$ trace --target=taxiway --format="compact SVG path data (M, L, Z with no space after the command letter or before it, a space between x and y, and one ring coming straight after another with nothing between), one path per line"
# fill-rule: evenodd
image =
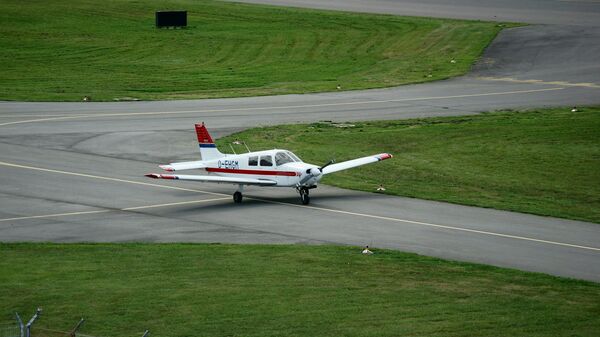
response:
M445 258L481 263L591 280L600 281L600 226L595 224L346 190L322 186L313 192L311 206L301 206L293 189L249 188L244 203L238 206L231 201L232 186L157 181L144 178L143 174L157 170L157 164L198 158L192 123L205 121L217 137L252 126L330 120L342 121L474 114L495 109L600 104L600 65L597 60L600 50L597 4L583 4L590 7L575 25L568 20L574 9L555 16L550 12L561 10L553 1L493 1L504 5L498 13L529 13L518 10L522 4L536 4L547 9L529 20L500 16L499 20L548 23L507 30L501 33L469 75L447 81L385 89L300 95L188 101L97 103L42 103L0 102L0 241L106 242L137 241L163 242L326 243L362 245L396 249ZM327 2L341 9L417 15L398 6L414 1L343 1ZM479 9L481 19L490 19L484 2L461 0L458 4ZM444 11L443 1L426 2L441 16L455 17ZM362 7L347 7L359 3Z

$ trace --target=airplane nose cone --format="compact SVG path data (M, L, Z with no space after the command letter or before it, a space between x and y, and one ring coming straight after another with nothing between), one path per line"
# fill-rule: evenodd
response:
M310 174L315 177L321 175L322 173L320 169L315 167L316 168L311 168L306 171L308 173L306 174Z

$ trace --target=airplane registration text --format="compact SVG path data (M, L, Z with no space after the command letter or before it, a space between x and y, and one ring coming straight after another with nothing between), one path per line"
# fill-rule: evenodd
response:
M239 162L236 160L222 160L224 161L219 160L218 163L218 168L233 169L239 169Z

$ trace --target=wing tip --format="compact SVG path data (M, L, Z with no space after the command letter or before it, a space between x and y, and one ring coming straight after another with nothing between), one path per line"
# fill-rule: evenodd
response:
M145 176L150 178L157 179L169 179L173 180L178 179L177 176L171 175L158 174L154 173L148 173L150 174L145 174Z
M380 161L388 159L393 158L393 155L388 153L383 153L378 155L377 156L377 157L379 160Z
M160 168L166 171L171 172L175 171L175 169L170 165L159 165Z

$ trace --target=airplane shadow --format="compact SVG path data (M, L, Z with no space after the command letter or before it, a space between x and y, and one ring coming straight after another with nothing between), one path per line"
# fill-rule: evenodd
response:
M180 214L184 213L195 213L201 210L208 210L216 212L225 212L256 209L268 206L285 206L286 203L292 206L302 206L299 196L294 194L287 196L267 196L249 193L244 195L243 203L235 204L232 199L226 199L204 203L194 204L176 205L164 208L161 212L163 214L176 213ZM370 200L375 200L382 195L372 194L349 194L329 192L322 195L317 193L311 194L311 203L306 206L323 207L331 207L327 201L340 201L351 202L355 201L362 202L366 202ZM174 195L189 196L186 194L174 193Z

